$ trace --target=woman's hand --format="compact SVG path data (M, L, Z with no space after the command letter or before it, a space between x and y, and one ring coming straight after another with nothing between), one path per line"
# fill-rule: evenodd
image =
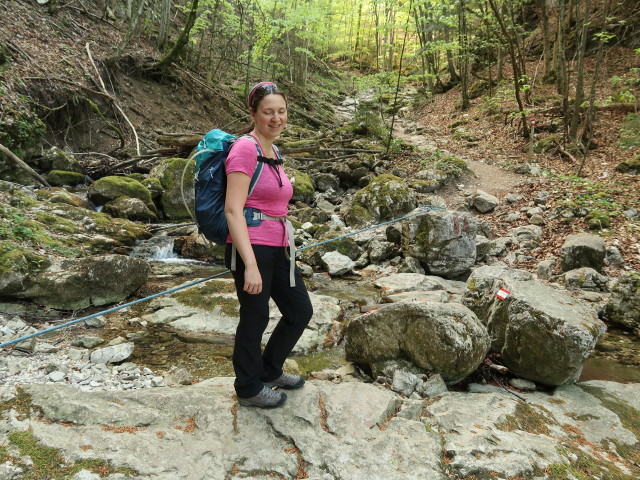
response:
M257 266L250 267L246 267L244 273L244 281L245 281L243 290L250 294L258 294L262 292L262 279L259 270Z

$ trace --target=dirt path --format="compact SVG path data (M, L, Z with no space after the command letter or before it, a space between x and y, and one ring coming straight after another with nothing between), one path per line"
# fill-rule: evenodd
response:
M452 152L466 162L473 175L469 174L460 177L457 182L448 185L436 193L450 204L462 195L480 189L502 200L506 194L516 192L518 185L529 182L531 177L515 173L509 168L494 162L490 159L484 160L478 160ZM432 151L436 149L446 150L446 146L440 146L438 140L434 141L428 133L418 135L404 133L408 131L413 131L419 124L406 118L399 118L394 128L394 135L399 138L423 151Z

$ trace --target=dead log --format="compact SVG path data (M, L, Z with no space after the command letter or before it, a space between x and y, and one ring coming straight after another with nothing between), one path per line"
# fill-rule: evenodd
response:
M28 165L23 161L4 145L0 144L0 152L4 153L7 157L11 160L21 169L27 172L31 176L35 179L41 184L47 187L51 187L51 185L41 176L36 172Z
M201 139L203 138L204 134L172 134L169 133L165 134L161 134L157 137L156 142L161 145L165 146L187 148L195 148Z

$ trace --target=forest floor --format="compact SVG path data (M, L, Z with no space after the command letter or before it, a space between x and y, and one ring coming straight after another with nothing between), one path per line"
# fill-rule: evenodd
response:
M557 151L541 154L529 153L529 143L518 131L517 120L509 121L506 114L492 113L489 99L486 95L470 101L472 106L466 111L460 110L461 97L459 88L454 88L427 101L414 113L415 121L425 128L425 135L435 139L442 148L464 159L474 174L461 178L458 185L451 185L440 194L451 199L461 193L467 193L480 189L496 196L504 203L504 196L509 193L521 194L520 200L508 208L512 213L531 205L538 192L548 192L546 223L543 229L543 242L536 254L536 260L524 267L532 267L535 262L559 253L565 237L588 229L583 217L567 222L549 214L567 202L574 202L588 211L597 208L609 213L612 222L610 227L599 232L606 240L608 246L617 246L625 260L623 268L606 268L609 275L616 276L623 270L640 270L640 220L622 215L622 211L633 210L640 212L640 175L620 173L614 169L621 162L632 158L639 152L623 148L620 144L620 140L625 111L599 111L595 119L594 149L590 150L580 176L575 176L579 166ZM618 49L603 65L598 86L598 101L602 103L615 92L616 86L609 80L615 76L624 80L632 76L629 69L640 66L640 56L627 49ZM483 216L490 221L497 235L503 235L508 229L529 223L527 216L523 215L521 221L504 222L505 210ZM559 119L548 116L536 117L537 124L535 142L547 137L556 129ZM534 98L542 99L536 107L549 106L556 97L554 84L535 87ZM455 131L451 126L455 122L464 122L463 126L471 131L477 141L471 142L456 138ZM543 175L523 175L515 172L515 167L524 164L540 167ZM517 111L516 102L500 100L500 111ZM593 72L593 58L587 61L588 83ZM533 62L528 66L531 71L538 71L542 66ZM494 98L502 98L499 86Z

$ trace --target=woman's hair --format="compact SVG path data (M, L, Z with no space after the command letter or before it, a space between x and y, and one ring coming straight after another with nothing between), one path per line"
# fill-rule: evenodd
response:
M274 82L260 82L253 87L248 96L247 105L251 112L257 112L259 106L264 97L270 94L274 94L282 96L287 105L287 99L285 94ZM240 135L248 133L254 128L254 122L252 121L249 125L245 127L238 132Z

